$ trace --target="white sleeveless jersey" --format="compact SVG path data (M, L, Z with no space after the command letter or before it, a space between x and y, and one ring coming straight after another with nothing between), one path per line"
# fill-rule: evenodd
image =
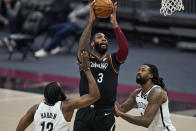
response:
M69 131L69 122L67 122L64 118L61 108L62 101L58 101L54 106L50 106L44 103L45 102L40 103L35 113L34 117L35 131Z
M172 124L170 118L169 110L168 105L168 99L167 97L167 101L161 105L152 122L148 129L148 131L176 131L175 127ZM147 91L145 95L142 96L142 90L137 94L136 99L137 106L139 111L140 111L141 115L144 115L145 110L148 104L148 103L147 99L150 92L153 88L161 88L160 86L156 85L155 84L152 88Z

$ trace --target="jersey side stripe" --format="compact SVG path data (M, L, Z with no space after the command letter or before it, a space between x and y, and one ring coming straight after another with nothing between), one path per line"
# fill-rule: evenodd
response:
M115 123L114 123L111 128L110 131L114 131L115 129Z
M163 115L162 106L160 106L160 110L162 122L164 127L166 127L167 130L170 131L168 127L166 126L164 122Z
M62 106L63 102L61 100L60 109L62 112Z
M113 65L111 56L110 54L109 58L112 68L114 72L114 73L118 74L118 70L117 72Z

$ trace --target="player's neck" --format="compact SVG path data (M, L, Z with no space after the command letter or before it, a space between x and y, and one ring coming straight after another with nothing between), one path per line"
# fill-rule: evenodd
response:
M146 93L153 85L151 81L147 81L145 84L141 85L142 89L142 95L146 94Z
M103 55L95 51L92 53L100 59L106 55L104 53Z

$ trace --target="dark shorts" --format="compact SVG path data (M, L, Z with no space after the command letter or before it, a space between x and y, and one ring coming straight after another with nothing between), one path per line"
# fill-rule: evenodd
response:
M114 108L97 109L89 107L85 108L84 108L77 111L76 116L74 123L74 130L72 131L115 131L115 121L114 112Z

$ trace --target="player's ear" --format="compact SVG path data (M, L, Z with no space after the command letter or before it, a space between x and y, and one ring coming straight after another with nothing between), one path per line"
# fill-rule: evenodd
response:
M150 73L149 76L150 79L153 79L153 74Z
M94 49L94 41L93 42L92 40L91 45Z

